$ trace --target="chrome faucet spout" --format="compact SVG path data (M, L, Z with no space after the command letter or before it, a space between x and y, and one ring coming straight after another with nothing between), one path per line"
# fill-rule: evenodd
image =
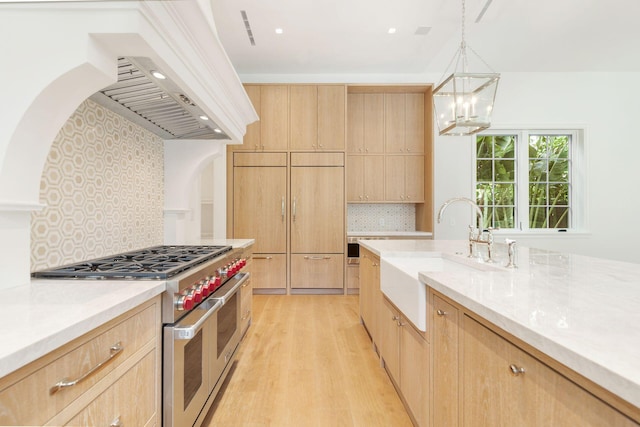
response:
M477 216L477 226L478 230L482 229L484 221L483 220L483 214L479 206L472 200L468 198L464 197L455 197L457 198L452 198L444 202L440 208L437 217L437 222L440 223L444 212L449 205L455 202L465 202L471 204L475 209Z

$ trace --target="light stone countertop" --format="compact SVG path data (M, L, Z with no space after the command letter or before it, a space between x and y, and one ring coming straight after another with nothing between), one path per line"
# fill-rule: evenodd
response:
M634 405L640 408L640 264L628 263L517 246L517 270L502 269L506 262L506 244L496 244L494 250L499 271L419 272L419 278L422 282L582 375ZM360 244L384 258L385 252L412 251L430 251L467 256L469 244L465 241L401 240L369 240ZM480 253L486 256L486 247L479 246Z
M432 232L414 231L347 231L347 237L364 237L362 238L370 237L409 238L432 238L433 234Z
M29 284L0 290L0 322L3 326L0 330L0 378L37 359L162 293L166 290L166 280L76 280L32 279ZM235 248L246 248L254 243L253 239L218 240L200 241L192 244L231 245Z

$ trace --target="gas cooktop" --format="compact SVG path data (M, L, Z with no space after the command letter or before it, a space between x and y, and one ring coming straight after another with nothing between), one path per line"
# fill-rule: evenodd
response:
M36 278L65 279L122 279L126 280L141 279L167 279L205 262L213 259L231 250L232 246L187 246L156 246L63 266L50 269L33 272L31 276Z

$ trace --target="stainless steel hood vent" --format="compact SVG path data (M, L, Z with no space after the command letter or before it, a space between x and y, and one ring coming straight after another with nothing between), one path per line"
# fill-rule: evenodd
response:
M176 84L167 77L163 79L154 77L152 71L162 72L147 58L134 57L118 58L118 82L92 95L90 99L119 114L154 133L164 139L204 139L229 140L228 136L186 95L182 91Z

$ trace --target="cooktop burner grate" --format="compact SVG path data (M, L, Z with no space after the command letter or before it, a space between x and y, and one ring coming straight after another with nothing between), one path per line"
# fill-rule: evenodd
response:
M157 246L124 253L40 271L32 273L32 277L41 278L72 279L167 279L232 250L232 246L188 246Z

